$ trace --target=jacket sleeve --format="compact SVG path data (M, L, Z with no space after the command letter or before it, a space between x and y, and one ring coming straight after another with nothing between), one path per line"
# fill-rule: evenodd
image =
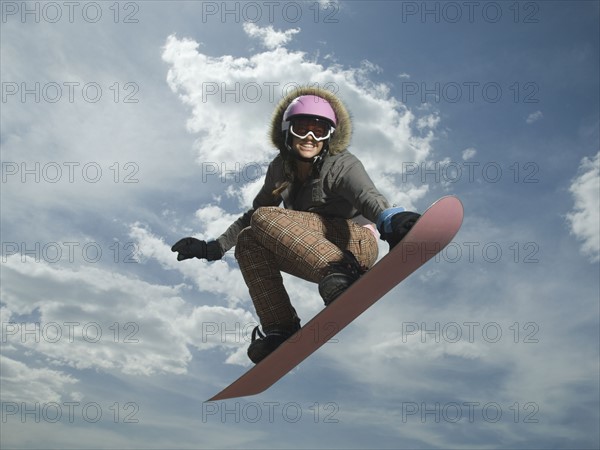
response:
M353 205L359 213L372 222L376 223L377 219L381 212L390 207L390 203L379 191L375 186L365 169L361 161L353 155L347 155L349 156L336 171L336 176L334 182L334 188L337 194L340 195Z
M236 245L238 236L242 230L250 225L250 220L255 210L263 206L278 206L281 202L281 198L275 197L272 193L276 187L276 183L279 178L280 166L280 158L278 157L269 164L263 185L253 201L252 208L247 211L240 217L236 221L232 223L224 233L216 239L224 253Z

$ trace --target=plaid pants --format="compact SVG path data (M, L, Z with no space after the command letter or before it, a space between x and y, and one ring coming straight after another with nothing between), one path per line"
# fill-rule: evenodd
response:
M376 262L378 251L377 240L370 230L349 220L336 218L328 218L314 213L289 210L279 207L260 207L252 215L250 226L241 231L238 237L235 254L245 281L247 285L263 330L293 330L300 321L284 287L281 272L285 272L311 282L317 283L326 275L329 263L343 260L343 250L350 250L362 266L369 268Z

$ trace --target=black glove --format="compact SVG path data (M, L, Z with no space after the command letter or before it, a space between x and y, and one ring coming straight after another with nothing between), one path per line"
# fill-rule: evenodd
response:
M180 240L172 246L171 251L174 252L178 252L177 260L180 261L195 257L201 259L207 259L208 261L212 261L221 259L224 253L217 241L213 241L205 242L192 237L187 237Z
M396 246L405 236L420 217L422 215L412 212L404 211L394 214L390 219L391 231L388 232L380 230L381 238L389 243L390 250Z

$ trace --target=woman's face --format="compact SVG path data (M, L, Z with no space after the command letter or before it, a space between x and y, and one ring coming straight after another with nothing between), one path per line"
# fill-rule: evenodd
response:
M311 158L319 154L323 147L323 141L316 141L310 134L303 139L293 136L292 141L292 146L297 152L301 156L307 158Z

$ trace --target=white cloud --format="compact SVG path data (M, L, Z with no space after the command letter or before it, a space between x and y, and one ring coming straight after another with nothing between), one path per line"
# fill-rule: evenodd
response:
M244 309L205 305L193 306L179 296L184 290L184 284L176 287L152 284L97 267L82 267L77 270L53 266L45 262L36 262L28 256L23 263L18 255L7 257L3 270L2 297L7 309L20 314L39 314L39 320L24 320L13 324L3 336L9 345L30 351L56 364L82 369L93 368L105 371L135 375L150 375L156 373L184 374L191 357L188 345L204 350L220 346L228 353L234 352L243 344L240 337L228 340L222 339L221 329L232 329L254 323L253 315ZM179 263L178 269L199 275L198 287L203 288L203 281L215 292L229 290L233 287L226 264L213 264L211 270L201 271L203 264L192 265ZM155 244L153 255L160 254L174 258L166 245L162 249ZM146 251L148 238L139 240Z
M417 127L419 130L426 129L435 129L438 125L440 121L440 119L439 115L434 113L429 115L420 117L417 121Z
M236 307L248 299L247 290L240 273L235 264L231 265L226 261L209 262L195 258L183 261L177 261L176 256L170 249L173 243L167 245L162 238L156 236L149 230L139 224L133 224L130 228L130 236L139 247L141 254L145 257L153 259L159 262L163 268L177 271L186 279L192 281L198 290L215 294L231 307ZM210 230L213 225L207 226L206 218L211 216L217 208L213 206L209 206L202 210L198 210L197 215L201 218L199 228ZM209 240L205 232L201 233L191 233L191 235L201 239ZM215 238L225 229L218 228L222 231L213 233L211 237ZM225 219L220 218L224 224L227 217L233 219L233 216L225 215Z
M600 257L600 152L591 158L586 157L582 159L580 166L580 173L574 180L569 189L574 199L574 208L571 212L567 214L567 220L571 228L571 232L580 240L583 241L581 248L582 253L588 256L592 262L598 262Z
M527 124L531 124L543 118L543 113L539 110L536 111L528 115L526 122Z
M254 24L249 22L243 23L243 28L246 34L250 37L260 39L263 46L271 50L281 46L287 43L292 39L293 35L299 33L301 29L292 29L284 31L275 31L273 27L269 26L265 28L261 28Z
M230 214L218 206L212 205L208 205L196 211L195 215L199 222L201 229L205 230L205 236L200 237L202 238L206 237L207 240L211 238L216 238L223 232L239 217L235 214Z
M161 64L158 45L147 42L131 53L122 46L115 52L113 45L125 38L118 33L107 35L99 28L93 31L94 39L82 41L81 36L91 31L85 22L66 27L58 23L53 27L42 26L35 30L27 30L20 21L3 24L2 59L2 79L21 82L34 92L37 81L42 93L48 81L61 87L62 96L54 103L48 102L42 94L35 103L35 94L29 95L25 102L16 94L2 103L2 145L3 177L6 161L13 172L2 185L2 208L12 213L3 215L3 239L17 239L17 235L30 235L42 241L59 239L58 234L81 233L81 228L109 217L152 215L151 208L145 209L139 205L148 205L148 198L156 199L152 192L177 192L187 179L198 171L189 152L182 150L191 147L192 138L182 130L185 118L179 102L165 84ZM85 85L91 86L90 95L97 87L102 94L97 102L88 101L83 94ZM32 210L53 226L41 227L30 219ZM74 89L71 96L67 85Z
M442 359L447 356L455 356L467 359L476 359L484 357L488 354L485 348L478 343L469 341L463 337L464 327L457 326L452 328L448 338L444 333L444 339L438 338L442 333L420 328L416 323L414 329L406 326L410 333L393 332L388 334L383 342L373 345L372 350L387 359L413 360L417 358L422 358L428 360Z
M229 197L237 198L240 208L246 210L250 208L256 195L257 195L264 182L264 176L253 180L248 180L248 182L238 187L237 185L231 185L228 187L226 192ZM267 169L263 169L262 174L266 174Z
M70 385L76 384L77 380L73 377L63 372L47 368L34 368L4 355L0 355L1 375L2 385L1 400L4 402L25 402L30 404L56 402L59 403L64 400L64 394Z
M340 4L339 0L319 0L319 4L320 4L322 8L327 9L331 8L332 6L336 8L336 10L339 10L340 6Z
M471 147L464 150L463 149L462 155L462 159L465 161L472 159L477 153L477 149Z

